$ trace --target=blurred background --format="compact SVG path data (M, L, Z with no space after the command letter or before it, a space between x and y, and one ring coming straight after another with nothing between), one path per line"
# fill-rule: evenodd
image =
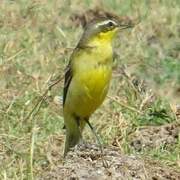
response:
M137 25L131 30L127 30L119 34L114 44L114 53L113 78L108 96L99 110L92 116L91 121L99 134L103 134L102 140L104 144L118 146L123 153L137 153L136 148L132 146L130 134L142 127L155 126L163 126L170 123L179 122L180 86L180 2L176 0L171 1L165 0L140 1L136 0L106 0L102 1L88 0L81 1L77 0L35 0L31 1L25 0L14 1L10 0L0 0L0 103L0 177L14 178L19 176L23 179L29 174L33 173L38 176L55 164L62 162L62 154L64 143L64 137L62 109L61 103L57 102L56 96L62 96L63 86L63 80L49 90L45 101L42 102L40 108L36 107L31 116L27 117L48 87L51 82L59 76L63 77L64 71L72 51L82 34L84 25L95 17L100 16L110 17L115 16L126 22L132 22ZM171 148L162 144L155 149L151 148L141 149L141 153L162 161L176 168L180 166L180 143L177 135ZM87 141L96 141L87 128L84 135ZM172 126L176 128L180 126Z

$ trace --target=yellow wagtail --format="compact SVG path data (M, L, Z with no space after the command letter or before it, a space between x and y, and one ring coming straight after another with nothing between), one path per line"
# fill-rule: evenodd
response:
M82 131L86 123L90 124L88 120L91 115L102 103L107 93L111 77L112 71L113 54L112 45L112 41L118 29L122 29L130 27L128 25L120 25L118 21L113 19L100 19L92 22L87 25L83 34L77 46L74 50L71 56L70 61L67 67L65 74L65 79L63 99L63 110L64 118L66 129L66 139L65 146L64 155L66 155L68 151L78 143L81 137Z

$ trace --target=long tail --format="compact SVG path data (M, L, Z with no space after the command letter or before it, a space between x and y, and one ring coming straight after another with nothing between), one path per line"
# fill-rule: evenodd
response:
M73 115L67 113L67 115L65 112L64 116L64 120L66 129L66 138L65 142L64 157L65 157L69 150L77 144L78 144L78 143L81 138L81 132L80 128L76 119Z

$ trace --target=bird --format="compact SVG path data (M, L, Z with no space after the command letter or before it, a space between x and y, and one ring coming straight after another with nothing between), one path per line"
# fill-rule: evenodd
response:
M77 45L74 49L70 57L70 59L65 71L65 76L63 94L63 110L64 122L66 129L66 136L64 152L65 157L70 150L70 149L77 145L82 137L82 133L84 128L87 123L90 125L89 120L90 116L97 110L104 100L107 94L109 87L112 74L113 54L113 40L119 30L128 28L131 26L128 24L121 24L117 19L109 18L98 18L100 19L93 20L87 24L81 37Z

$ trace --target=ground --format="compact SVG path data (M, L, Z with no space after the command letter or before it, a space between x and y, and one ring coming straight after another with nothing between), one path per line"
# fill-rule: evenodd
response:
M163 164L162 162L147 157L143 157L140 155L126 155L120 152L118 147L112 146L108 146L104 147L102 154L98 145L96 144L81 144L77 146L69 153L65 159L59 154L59 150L58 148L59 144L57 139L54 139L52 144L56 144L56 148L49 148L49 154L50 164L44 167L45 173L44 171L39 175L39 179L101 179L135 179L133 180L144 179L142 180L149 179L156 180L160 179L167 180L171 180L180 179L180 171L176 169ZM154 127L141 129L131 135L134 138L131 141L133 147L138 151L140 151L144 148L158 148L164 144L165 145L170 147L174 145L177 141L177 137L179 132L180 124L170 124L165 126ZM139 147L141 144L141 150Z
M180 128L180 28L179 20L180 16L180 4L178 0L149 1L113 0L96 1L92 0L81 1L77 0L72 1L54 0L38 0L30 1L26 0L12 1L1 1L0 12L0 113L0 179L112 179L180 179L180 140L179 136ZM69 57L82 34L84 25L98 15L108 17L115 16L123 22L136 24L133 29L119 33L114 43L114 53L113 76L108 96L101 107L93 114L90 120L100 137L104 148L103 157L91 131L86 127L83 136L85 143L78 146L64 159L63 154L65 132L62 111L62 104L57 96L62 96L64 70L68 62ZM102 158L107 161L108 166L104 168Z
M52 166L51 170L48 170L44 173L40 175L39 179L47 179L45 180L54 179L100 179L130 179L137 180L141 179L145 180L146 179L151 179L155 180L160 179L172 180L176 179L180 179L180 172L173 169L163 165L159 162L153 161L151 159L143 158L139 156L129 155L125 155L118 152L118 148L112 147L108 147L104 149L103 158L98 146L90 144L89 146L81 147L76 147L73 152L70 152L64 161L64 163L59 164L56 166Z

